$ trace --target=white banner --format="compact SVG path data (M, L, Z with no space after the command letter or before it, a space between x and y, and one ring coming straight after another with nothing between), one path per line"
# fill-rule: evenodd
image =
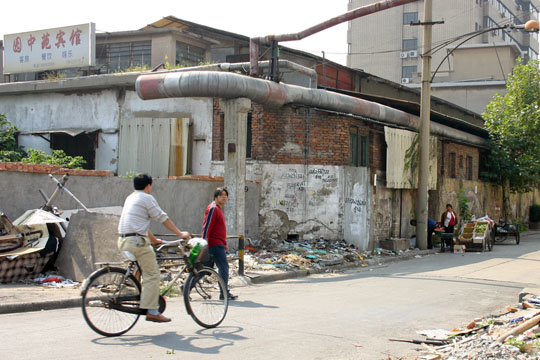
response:
M4 74L14 73L37 72L41 71L77 67L95 66L95 23L85 24L13 34L4 35Z

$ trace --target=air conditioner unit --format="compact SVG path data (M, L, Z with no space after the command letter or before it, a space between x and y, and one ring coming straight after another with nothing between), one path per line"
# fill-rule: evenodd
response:
M400 58L404 59L402 58L407 58L408 55L407 52L401 52L400 54Z
M402 78L401 81L401 83L406 84L410 83L410 80L412 79L408 78Z
M412 50L408 52L408 56L414 58L415 58L419 55L418 54L417 50Z

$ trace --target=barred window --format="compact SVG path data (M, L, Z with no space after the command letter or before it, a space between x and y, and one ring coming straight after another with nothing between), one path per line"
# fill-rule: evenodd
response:
M198 65L205 61L205 49L200 48L195 46L183 43L176 41L176 65L186 65L184 66Z

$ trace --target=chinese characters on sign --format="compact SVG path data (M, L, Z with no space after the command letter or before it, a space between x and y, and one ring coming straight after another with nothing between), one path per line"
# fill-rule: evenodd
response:
M18 34L4 35L4 73L15 73L32 72L77 67L93 66L95 62L95 24L90 23L80 25L68 26L60 28L41 30Z

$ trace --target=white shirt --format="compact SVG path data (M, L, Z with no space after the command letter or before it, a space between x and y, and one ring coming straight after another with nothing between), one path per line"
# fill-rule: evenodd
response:
M455 217L455 216L452 211L447 211L447 215L445 220L444 223L444 227L448 227L450 222L453 217Z
M156 200L152 195L148 194L141 190L136 190L126 198L119 223L118 228L119 234L136 233L146 236L152 219L161 223L162 223L168 219L168 215L160 208Z

